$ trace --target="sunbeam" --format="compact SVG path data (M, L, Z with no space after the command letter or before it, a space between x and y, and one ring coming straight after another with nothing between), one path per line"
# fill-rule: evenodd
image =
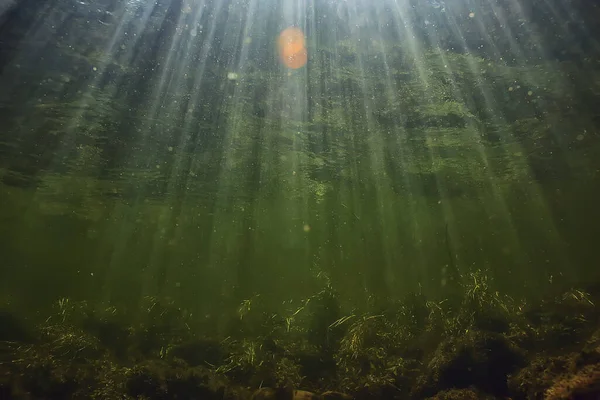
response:
M269 399L578 398L584 386L596 397L599 282L596 249L600 228L600 6L585 0L96 0L8 0L0 3L0 343L13 361L0 363L0 398L148 398ZM541 370L553 373L530 382Z

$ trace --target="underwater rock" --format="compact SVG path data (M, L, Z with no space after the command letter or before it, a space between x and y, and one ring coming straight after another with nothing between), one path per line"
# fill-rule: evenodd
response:
M577 372L560 378L545 392L544 399L549 400L595 400L600 398L600 364L586 366Z
M511 377L508 382L511 395L516 399L525 399L540 398L557 400L564 399L600 399L600 332L596 332L586 343L580 351L560 356L538 356L533 359L530 364Z
M70 326L51 325L44 327L34 345L28 346L16 346L8 356L13 361L7 365L10 371L0 371L2 374L8 372L10 379L6 390L11 390L11 396L5 398L45 398L50 399L89 398L94 386L95 380L100 381L105 376L109 376L112 365L106 357L104 352L99 346L97 340L89 335Z
M354 392L354 398L358 400L383 399L396 399L402 392L396 386L391 383L380 382L376 382L372 384L368 384Z
M524 357L521 351L503 336L499 334L480 332L471 332L461 337L447 339L439 345L428 364L425 374L419 378L413 392L418 397L428 397L446 389L474 387L487 393L503 396L508 394L507 376L524 363Z
M582 350L577 356L575 360L576 366L580 367L586 365L597 363L600 363L600 330L597 330L586 342Z
M251 400L318 400L322 397L313 393L302 390L293 390L285 388L281 388L277 389L265 387L256 390L252 396Z
M321 398L324 400L351 400L354 398L353 397L344 393L333 391L327 391L321 394Z
M566 370L569 362L569 358L562 356L555 357L535 357L528 366L522 369L508 378L508 386L511 396L516 399L536 399L543 398L544 393L552 384L555 379Z
M311 392L306 391L302 390L294 390L292 400L317 400L321 397Z
M263 387L265 388L260 388L256 390L253 394L251 398L251 400L269 400L282 399L280 391L272 388Z
M452 389L439 392L435 396L427 398L426 400L492 400L496 397L485 395L481 393L474 389Z

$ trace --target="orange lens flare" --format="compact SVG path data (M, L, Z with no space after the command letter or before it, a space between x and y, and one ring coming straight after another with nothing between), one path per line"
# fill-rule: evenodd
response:
M299 28L291 27L282 31L279 36L278 43L279 56L282 63L287 67L293 69L298 69L305 65L307 61L307 51L305 45L305 40L303 32Z

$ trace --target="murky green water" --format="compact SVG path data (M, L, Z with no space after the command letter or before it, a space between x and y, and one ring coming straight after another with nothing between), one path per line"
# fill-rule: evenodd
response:
M600 236L600 10L592 2L543 0L479 1L246 0L233 2L217 0L116 1L20 0L0 8L0 298L6 308L32 319L45 319L60 299L86 301L92 308L114 306L136 316L144 313L144 297L168 301L192 316L204 334L224 338L239 330L239 323L250 309L292 318L308 299L332 290L336 300L331 322L356 313L377 313L414 293L433 301L444 301L484 275L490 292L533 300L555 291L594 284L599 278L597 247ZM277 37L289 26L303 31L307 60L284 58Z

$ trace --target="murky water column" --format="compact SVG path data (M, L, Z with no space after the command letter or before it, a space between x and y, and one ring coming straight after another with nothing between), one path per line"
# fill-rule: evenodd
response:
M413 290L443 297L482 268L501 289L528 292L586 278L598 228L598 211L593 207L597 180L597 116L592 105L596 92L594 67L587 56L598 49L592 24L577 24L581 11L548 1L535 14L526 2L495 3L386 1L375 4L358 1L330 2L251 0L241 2L174 0L157 4L145 1L88 3L57 0L39 5L24 0L5 5L0 33L5 45L0 52L2 121L3 247L8 266L3 269L4 282L16 282L6 293L32 289L48 300L66 295L135 305L144 295L174 298L206 315L215 314L213 304L235 311L241 302L262 295L277 308L288 298L305 298L329 286L337 289L350 307L381 307Z

